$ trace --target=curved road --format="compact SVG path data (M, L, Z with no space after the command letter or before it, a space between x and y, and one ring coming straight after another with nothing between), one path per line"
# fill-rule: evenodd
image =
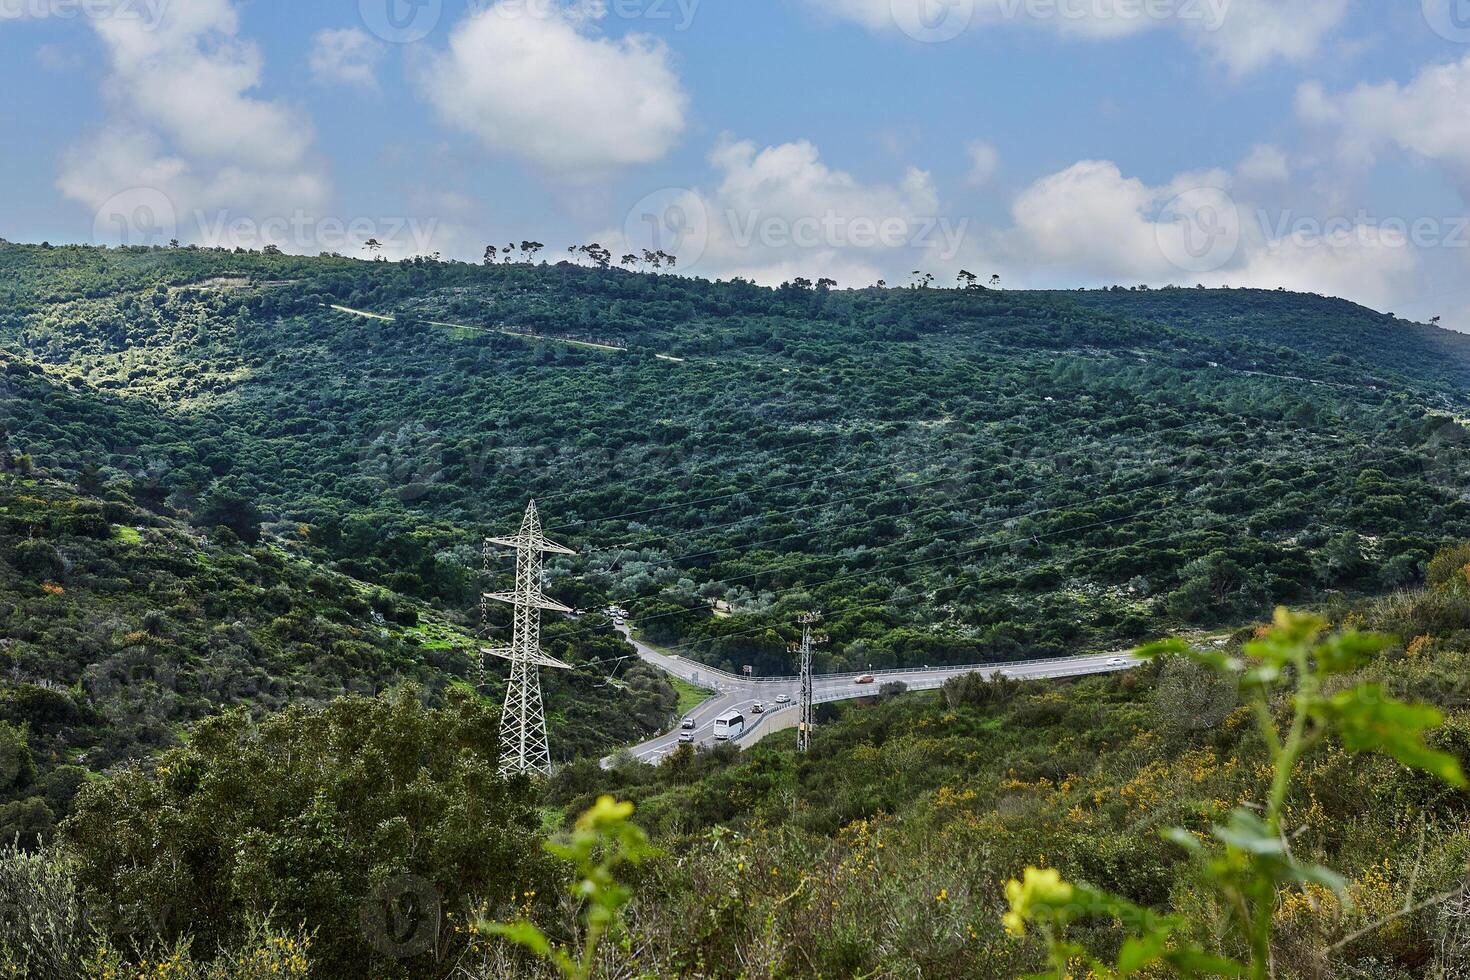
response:
M743 710L749 727L738 744L748 748L770 733L795 727L795 703L799 694L798 676L751 679L727 673L681 657L664 654L632 637L629 626L619 628L643 660L665 672L715 692L686 716L695 719L694 745L716 745L713 735L714 719L734 707ZM911 691L937 689L950 678L976 672L987 678L998 674L1018 679L1058 679L1110 673L1131 668L1140 662L1128 653L1113 653L1039 661L940 668L872 671L876 683L859 685L854 681L863 674L815 675L813 679L814 703L875 696L884 683L901 682ZM630 747L631 754L640 761L656 764L678 747L679 729ZM758 701L766 705L766 713L757 716L749 710ZM777 700L784 695L788 703Z

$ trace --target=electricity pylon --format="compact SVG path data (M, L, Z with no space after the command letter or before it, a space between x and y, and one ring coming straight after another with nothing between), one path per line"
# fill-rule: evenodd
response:
M797 621L803 628L803 637L799 646L793 645L793 652L800 652L800 678L799 717L797 727L797 750L804 753L809 749L814 720L812 669L812 648L815 643L825 642L826 637L812 634L812 628L821 618L820 613L810 612L798 616Z
M482 594L482 617L487 614L489 601L506 602L514 607L512 638L509 647L482 647L481 654L510 660L511 668L500 725L501 752L498 771L503 775L527 771L547 775L552 769L539 677L539 666L570 670L570 666L542 653L539 642L541 609L570 613L571 609L548 598L542 592L543 553L570 555L576 553L545 538L534 501L528 505L519 533L511 538L485 538L484 553L487 573L493 545L516 549L516 588L514 592Z

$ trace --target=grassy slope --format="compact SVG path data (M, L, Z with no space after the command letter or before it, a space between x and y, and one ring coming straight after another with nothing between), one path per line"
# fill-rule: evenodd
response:
M54 771L78 763L95 770L152 753L185 738L192 722L238 704L260 713L292 704L322 704L347 692L370 693L411 681L437 702L447 684L478 684L477 641L468 627L425 605L322 567L293 553L290 540L268 539L257 547L219 541L185 524L136 507L115 490L92 496L59 481L0 473L0 720L24 727L38 769L29 785L0 784L0 805L45 795L53 817L63 813L79 773ZM546 678L551 728L560 756L595 753L663 725L673 712L677 695L652 672L636 666L621 687L601 687L603 667ZM491 668L483 694L498 700L501 673ZM618 650L621 642L609 636L603 646Z
M911 695L828 714L809 756L798 757L786 740L771 740L746 753L680 754L657 770L632 763L610 777L584 768L561 773L553 790L572 812L589 801L592 785L638 801L638 817L668 851L684 857L647 880L639 920L666 975L728 975L694 966L748 961L765 949L778 975L991 978L1039 969L1038 946L1003 935L1004 882L1027 866L1045 866L1187 916L1203 933L1217 912L1196 890L1186 852L1160 842L1159 831L1176 825L1203 833L1235 807L1262 800L1270 779L1251 715L1233 689L1181 663L1067 685L1026 684L978 689L974 696ZM1325 892L1284 894L1278 917L1278 968L1283 976L1404 978L1431 975L1435 950L1459 928L1436 904L1402 915L1404 905L1462 885L1470 844L1470 798L1385 759L1350 755L1326 743L1304 762L1286 814L1296 855L1343 872L1352 905L1338 903ZM1356 609L1340 603L1329 611L1338 622L1409 636L1374 665L1338 683L1379 682L1397 697L1437 704L1449 717L1431 741L1470 764L1470 594L1460 580ZM1082 929L1106 949L1112 926L1100 921ZM1364 936L1340 948L1327 948L1361 929ZM689 908L701 909L699 921L681 928Z

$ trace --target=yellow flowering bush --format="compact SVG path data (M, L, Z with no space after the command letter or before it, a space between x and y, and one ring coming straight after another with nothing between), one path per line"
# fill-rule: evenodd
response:
M1424 733L1444 720L1435 708L1396 701L1375 685L1344 686L1325 682L1349 674L1392 644L1387 638L1348 631L1327 637L1325 620L1281 609L1271 626L1259 629L1238 658L1219 651L1195 651L1182 641L1170 641L1141 650L1144 656L1184 656L1227 677L1235 677L1254 697L1254 709L1271 762L1262 774L1270 788L1266 803L1255 810L1240 806L1212 830L1213 848L1183 828L1165 832L1167 838L1198 857L1207 883L1219 896L1224 919L1212 931L1223 939L1221 953L1206 950L1181 938L1185 921L1160 916L1089 886L1064 882L1056 871L1028 868L1022 880L1008 883L1005 927L1016 936L1033 924L1044 935L1055 980L1068 980L1080 966L1104 979L1135 976L1163 966L1185 977L1244 977L1265 980L1271 975L1273 926L1321 908L1319 898L1329 895L1342 907L1356 899L1385 908L1392 898L1386 869L1368 874L1352 887L1331 870L1299 861L1288 844L1287 821L1291 816L1304 823L1320 817L1320 809L1309 795L1305 806L1288 811L1287 799L1299 762L1324 735L1335 735L1346 752L1384 754L1463 789L1468 783L1455 757L1426 746ZM1121 922L1129 934L1114 962L1105 962L1065 936L1066 927L1078 918L1107 915ZM1279 726L1271 698L1278 693L1289 707L1287 725Z

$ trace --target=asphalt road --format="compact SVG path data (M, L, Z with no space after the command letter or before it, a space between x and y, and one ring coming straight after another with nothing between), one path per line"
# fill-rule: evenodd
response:
M714 719L732 708L740 709L747 719L747 732L737 741L743 748L754 744L773 730L793 728L795 703L799 695L799 677L748 679L719 671L681 657L664 654L633 638L629 626L620 629L643 660L670 674L716 692L687 715L695 720L694 745L717 745L713 732ZM909 690L934 690L953 677L976 672L988 677L998 673L1018 679L1055 679L1095 675L1129 669L1139 662L1127 652L1011 664L874 672L875 683L863 685L854 683L859 674L814 676L814 701L818 703L875 696L884 683L903 682ZM630 748L634 758L656 764L678 747L680 731L676 729ZM762 702L767 710L758 716L750 710L756 702ZM786 705L777 700L783 695L790 700Z

